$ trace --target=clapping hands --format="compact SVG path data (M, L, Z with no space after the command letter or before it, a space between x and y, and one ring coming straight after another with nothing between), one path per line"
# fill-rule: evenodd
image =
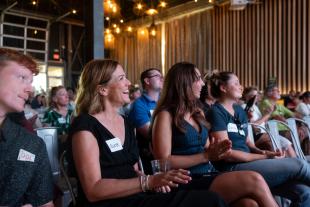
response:
M210 142L208 148L205 149L205 153L206 153L209 160L211 161L215 161L223 159L224 157L229 155L231 153L232 143L230 140L226 139L222 141L218 141L220 140L213 138L215 137L210 137Z

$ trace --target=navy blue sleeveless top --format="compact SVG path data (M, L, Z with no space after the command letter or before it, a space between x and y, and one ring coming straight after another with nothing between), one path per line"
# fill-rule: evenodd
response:
M186 121L183 122L183 126L185 129L185 133L181 132L173 123L172 132L172 147L171 154L174 155L191 155L203 152L206 150L204 149L208 136L208 131L206 127L201 124L200 125L201 131L199 132L190 124ZM215 170L211 163L209 162L207 163L203 163L192 167L188 169L191 173L193 175L205 175L215 171Z

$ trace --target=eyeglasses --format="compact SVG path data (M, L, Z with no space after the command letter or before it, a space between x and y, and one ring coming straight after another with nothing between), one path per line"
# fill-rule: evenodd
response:
M160 74L157 74L148 76L146 77L151 78L155 77L161 79L163 79L163 76Z

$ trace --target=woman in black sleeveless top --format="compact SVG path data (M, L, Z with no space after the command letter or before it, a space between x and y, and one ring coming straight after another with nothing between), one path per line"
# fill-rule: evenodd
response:
M138 156L138 152L134 132L132 128L123 117L118 114L118 110L124 103L129 102L128 92L128 87L130 83L126 78L123 69L116 61L108 60L93 60L86 65L81 75L76 106L78 116L74 121L69 133L68 145L69 157L68 161L78 179L79 187L79 204L83 206L140 207L187 207L191 206L200 207L222 207L227 206L223 200L216 194L206 190L175 190L166 194L160 193L153 193L154 190L164 186L168 191L173 188L177 189L178 185L190 182L191 178L188 171L180 169L168 171L169 172L150 176L142 175L137 166Z

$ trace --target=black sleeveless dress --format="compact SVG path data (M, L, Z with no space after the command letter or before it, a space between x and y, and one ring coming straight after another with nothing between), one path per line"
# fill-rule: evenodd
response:
M88 114L84 114L75 118L69 131L68 148L68 157L69 169L71 169L71 174L78 178L74 164L72 153L72 137L76 132L83 131L88 131L92 133L97 140L99 146L101 174L103 178L108 178L123 179L137 177L136 173L134 170L133 166L138 160L138 150L133 128L125 119L125 139L123 149L112 153L105 141L115 138L96 118ZM81 206L91 206L114 207L188 207L192 206L199 207L222 207L227 206L221 198L216 194L206 190L176 190L170 193L165 194L159 193L138 193L133 195L120 198L104 200L97 202L92 202L88 201L82 189L80 184L78 184L78 204Z

